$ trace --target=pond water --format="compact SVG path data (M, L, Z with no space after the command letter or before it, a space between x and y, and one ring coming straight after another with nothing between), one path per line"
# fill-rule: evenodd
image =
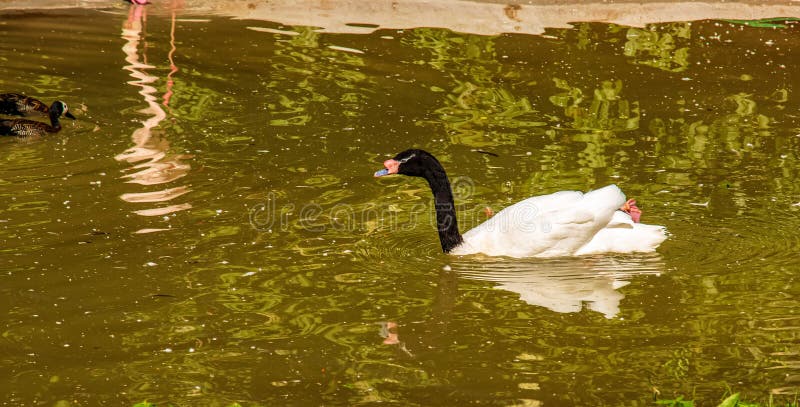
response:
M711 406L732 389L753 400L792 400L800 389L799 233L800 223L800 82L796 62L800 39L798 23L706 21L656 24L643 28L581 22L568 29L548 29L544 35L469 35L438 28L379 30L366 34L321 33L312 27L194 15L173 15L119 7L113 10L5 11L0 16L0 90L65 101L78 119L46 139L0 140L0 309L0 394L3 405L129 405L146 400L161 405L503 405L651 405L654 398L685 396ZM587 190L615 182L639 202L645 223L666 225L671 235L655 254L551 259L460 257L442 255L434 228L430 191L420 179L372 176L384 160L411 146L435 153L452 177L463 231L483 221L485 206L496 210L527 197L567 189Z

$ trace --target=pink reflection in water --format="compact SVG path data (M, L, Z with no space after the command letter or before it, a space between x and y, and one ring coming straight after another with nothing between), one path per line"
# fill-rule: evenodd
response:
M186 175L191 168L190 164L184 161L192 156L183 154L169 154L170 143L158 126L168 115L157 101L156 88L152 85L160 79L156 76L148 75L147 70L157 68L147 63L146 24L147 6L136 4L130 6L128 17L123 26L122 37L126 42L122 49L126 56L125 61L129 64L123 67L135 79L127 82L142 89L139 92L147 106L138 112L151 116L142 122L142 126L134 131L131 137L134 145L115 157L116 160L137 163L129 169L134 172L123 175L127 182L146 186L170 183ZM165 202L170 201L190 191L185 185L160 190L121 194L120 198L124 201L137 204ZM181 5L173 0L171 4L172 12L172 23L170 35L170 51L168 55L170 63L170 71L167 76L166 89L162 104L168 108L173 92L174 82L172 78L179 68L174 64L175 42L175 9ZM191 208L190 203L179 203L160 207L134 210L133 213L143 216L162 216ZM160 229L148 229L148 231L155 231Z

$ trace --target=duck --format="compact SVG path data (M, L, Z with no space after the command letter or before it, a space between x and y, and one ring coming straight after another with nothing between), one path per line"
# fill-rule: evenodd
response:
M545 195L531 197L503 209L479 225L463 234L459 232L452 189L446 171L438 160L429 152L419 149L408 149L383 163L384 168L374 173L374 177L382 177L395 174L424 178L432 191L435 206L437 227L442 251L447 254L460 255L478 254L519 258L532 257L563 257L618 253L653 252L668 237L665 226L643 224L638 222L641 213L634 200L628 200L618 186L613 184L584 193L579 191L561 191Z
M18 93L5 93L0 95L0 114L11 115L28 116L37 114L40 115L48 116L52 108L59 102L63 106L64 116L74 120L76 119L68 110L65 103L61 101L55 101L52 105L48 106L43 102L37 99Z
M43 136L49 133L57 133L62 129L59 119L63 114L68 115L68 108L66 104L60 101L56 101L51 106L48 113L51 124L37 121L25 119L10 119L0 120L0 135L22 137L34 137Z

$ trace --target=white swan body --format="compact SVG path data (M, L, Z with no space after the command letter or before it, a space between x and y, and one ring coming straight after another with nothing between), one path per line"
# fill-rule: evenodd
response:
M492 256L527 257L549 257L583 255L612 252L617 253L646 252L654 251L666 238L665 227L635 223L629 215L618 210L625 202L625 196L615 184L585 194L577 191L562 191L551 194L529 198L504 209L485 222L463 234L463 243L452 250L452 254L463 255L481 253Z

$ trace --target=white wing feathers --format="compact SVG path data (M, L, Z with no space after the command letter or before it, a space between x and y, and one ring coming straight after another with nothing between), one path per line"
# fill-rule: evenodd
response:
M625 196L617 186L611 185L584 194L577 191L562 191L547 195L529 198L504 209L482 224L463 234L464 243L452 251L453 254L463 254L482 253L493 256L500 255L515 257L542 257L565 256L612 251L616 252L651 251L665 239L663 227L635 224L628 215L618 210L625 201Z

